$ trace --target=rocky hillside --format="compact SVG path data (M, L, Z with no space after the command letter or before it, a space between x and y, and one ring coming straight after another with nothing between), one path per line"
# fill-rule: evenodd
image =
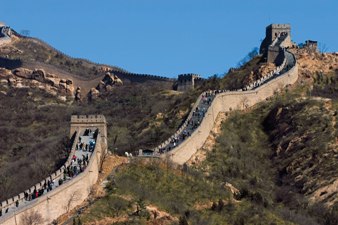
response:
M84 59L73 58L61 52L44 42L38 39L25 37L18 34L14 31L11 37L11 43L1 46L0 51L0 67L6 69L1 72L2 84L6 84L4 79L7 79L9 85L20 88L25 86L43 89L50 94L57 95L62 99L75 99L76 100L89 98L90 99L96 98L103 91L109 91L114 84L120 85L123 83L128 84L132 83L157 82L167 85L168 89L172 87L174 80L158 76L147 75L130 73L123 69L117 67L94 63ZM37 70L42 77L36 77Z
M292 102L276 105L270 112L263 123L269 138L273 151L273 160L277 166L277 184L283 186L287 186L295 190L305 196L311 203L322 203L330 207L338 202L338 179L337 175L338 143L338 127L336 123L337 115L337 100L317 97L312 97L308 99L297 99L296 102ZM289 193L285 193L285 198Z
M338 178L337 161L338 127L336 122L338 117L338 70L336 54L310 53L303 49L293 49L297 54L301 75L298 83L283 92L245 112L233 112L227 115L216 138L216 143L206 155L204 161L178 168L167 162L161 163L136 160L120 169L112 175L105 197L100 199L90 206L76 219L74 223L95 224L181 224L301 224L307 225L324 224L338 224ZM259 63L259 58L255 58L242 68L230 72L233 77L235 73L242 74L244 70L253 71L239 77L231 85L240 84L239 80L247 80L273 69L273 65ZM207 81L208 86L222 86L227 78L221 79L215 77ZM211 189L214 195L209 195Z
M2 136L0 148L0 201L12 196L29 187L60 167L67 154L63 147L67 142L69 121L72 114L104 114L108 122L108 133L109 149L114 153L123 155L125 151L136 153L140 148L152 148L170 136L179 126L189 111L200 91L194 91L187 93L183 93L172 91L172 81L167 79L148 77L135 74L128 74L123 70L92 63L85 60L75 59L64 56L56 56L60 52L38 40L14 36L12 43L0 46L0 109L0 132ZM13 171L24 171L23 173L13 173ZM122 73L122 77L116 74L118 72ZM20 183L15 182L20 179Z

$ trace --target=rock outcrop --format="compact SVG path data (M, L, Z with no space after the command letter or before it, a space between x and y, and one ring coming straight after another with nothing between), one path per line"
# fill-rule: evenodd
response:
M119 86L123 85L123 84L122 80L117 77L116 75L112 74L109 72L107 72L102 80L98 85L96 89L100 90L98 91L104 90L111 89L112 86Z
M61 99L73 99L77 101L81 99L82 95L80 87L75 87L73 80L69 79L60 78L58 75L46 72L42 69L37 68L33 70L21 67L13 70L8 70L0 67L0 85L3 86L15 88L37 88L43 90L52 95L57 96ZM103 93L111 91L116 86L120 86L124 84L121 79L115 75L110 73L111 72L107 72L103 78L96 87L92 87L88 93L85 93L89 100L93 100L99 97ZM107 70L110 68L103 68L103 70ZM65 96L61 98L60 96ZM65 98L70 97L72 98Z
M97 89L93 88L91 88L90 93L89 91L88 96L89 100L94 100L98 98L100 94L100 93Z
M77 101L81 100L81 88L79 87L78 86L75 92L75 100Z
M28 79L32 79L32 72L34 71L27 69L23 68L20 68L16 69L12 71L14 75L15 75L22 78Z
M52 95L57 96L61 99L68 99L65 97L76 97L75 94L79 95L75 90L72 80L68 79L62 79L57 76L58 75L47 73L42 69L36 69L32 70L25 68L20 67L13 70L8 70L0 67L0 85L2 86L16 88L35 88L43 90Z
M122 86L123 84L122 80L117 76L108 72L107 71L104 77L95 88L91 88L87 96L89 100L94 100L98 98L101 94L106 93L112 91L115 86Z

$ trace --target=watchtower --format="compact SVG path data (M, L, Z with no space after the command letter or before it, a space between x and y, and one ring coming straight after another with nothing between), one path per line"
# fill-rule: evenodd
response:
M281 35L286 35L291 36L291 28L290 24L270 24L270 25L266 27L266 36L271 42L272 43L275 39Z
M107 144L107 124L104 115L72 115L71 118L70 136L71 136L76 132L80 133L84 131L86 129L91 129L93 130L97 128L101 137L102 143L105 147L105 151L106 150Z
M178 91L186 91L192 89L193 89L203 81L203 80L200 75L194 74L180 74L182 75L178 75L178 79L175 85L174 89Z
M309 52L318 52L318 42L316 41L310 40L306 40L305 45L302 47L304 48Z
M283 47L288 47L292 46L291 37L291 28L290 24L270 24L270 25L266 27L266 34L265 38L262 43L260 47L260 53L262 54L266 54L270 45L279 37L284 35L285 39L283 42Z

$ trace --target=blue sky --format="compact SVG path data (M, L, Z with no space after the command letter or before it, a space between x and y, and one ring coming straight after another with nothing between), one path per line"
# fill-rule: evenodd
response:
M234 67L252 49L259 46L265 34L265 27L272 23L290 23L293 42L299 43L309 39L316 40L325 45L328 51L338 51L338 1L334 0L281 1L261 0L232 1L208 0L90 0L1 0L1 9L0 20L18 31L29 30L31 36L38 37L71 56L85 58L93 61L121 67L132 72L153 74L173 77L182 73L198 73L205 77L226 72L230 67Z

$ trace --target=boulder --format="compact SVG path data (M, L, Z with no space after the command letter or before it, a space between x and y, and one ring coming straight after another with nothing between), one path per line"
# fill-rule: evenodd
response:
M58 96L58 99L61 101L66 102L67 100L66 96Z
M106 86L104 82L102 81L100 81L96 88L96 89L102 91L100 90L104 90L105 86Z
M7 85L8 84L8 80L4 79L1 79L0 82L1 85Z
M82 100L81 99L81 88L79 87L78 86L75 92L75 96L74 96L76 101Z
M27 69L23 68L19 68L15 69L11 72L15 75L22 78L28 79L32 79L32 70Z
M17 82L18 81L14 78L9 78L8 81L9 85L11 85L11 86L16 84Z
M73 81L68 79L66 81L67 86L68 85L72 85L73 83Z
M49 85L54 86L55 86L55 85L57 82L57 80L53 78L47 77L44 82Z
M110 85L107 85L106 88L107 91L110 91L114 88Z
M118 86L124 85L123 84L122 80L117 77L119 76L114 75L109 72L107 72L104 77L97 86L97 89L101 91L102 90L107 90L109 91L113 89L111 87L115 85Z
M59 78L54 74L47 73L46 76L46 78Z
M122 81L118 76L114 75L114 84L119 86L123 85L123 82Z
M112 76L110 72L108 72L104 75L106 76L102 79L103 83L107 85L108 84L113 84L114 82L114 76Z
M73 85L68 85L65 83L60 82L59 85L59 91L63 93L67 93L73 95L74 89Z
M88 92L88 96L89 100L92 100L97 99L100 93L96 88L91 88L89 94Z
M67 87L66 83L62 83L60 80L59 86L61 90L66 90L67 88Z
M45 70L39 69L35 69L32 74L32 78L41 82L44 82L46 77L46 75L44 71Z
M41 82L39 82L35 80L31 80L31 82L30 82L32 87L38 87L40 83Z

